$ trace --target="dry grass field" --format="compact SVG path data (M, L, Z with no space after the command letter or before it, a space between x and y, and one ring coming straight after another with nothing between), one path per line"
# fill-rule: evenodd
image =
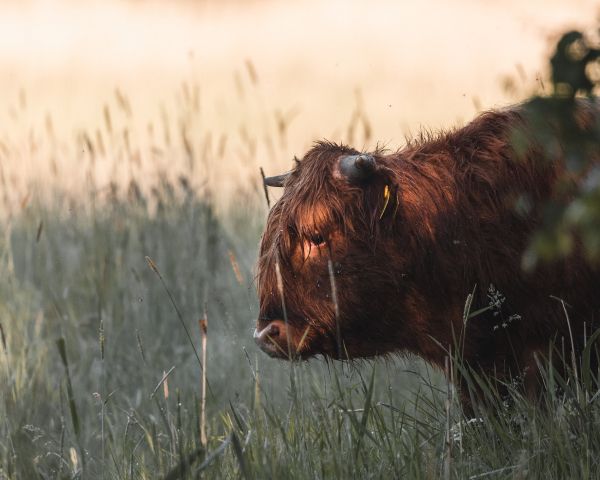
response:
M102 187L112 180L127 182L131 174L121 156L133 154L138 162L137 170L146 185L156 181L157 170L184 171L189 168L186 149L193 148L197 163L193 181L209 180L225 198L239 184L255 180L258 164L274 170L287 168L293 154L300 154L318 138L341 140L369 148L378 142L396 148L423 127L434 130L464 123L482 109L498 107L523 99L530 91L542 89L551 41L567 26L580 26L598 13L593 1L480 2L465 0L451 3L434 0L416 3L383 0L376 2L262 2L4 2L0 19L0 60L5 74L0 77L0 114L4 173L19 185L14 194L26 191L25 183L39 178L46 187L54 175L64 189L79 189L91 154L85 147L88 138L95 147L94 176Z

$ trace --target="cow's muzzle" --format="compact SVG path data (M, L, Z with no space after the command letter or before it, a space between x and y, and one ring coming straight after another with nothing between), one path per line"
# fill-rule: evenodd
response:
M285 322L281 320L274 320L261 329L256 328L254 332L254 339L258 346L266 353L272 357L290 359L295 357L295 349L291 342L291 340L288 336L288 329Z

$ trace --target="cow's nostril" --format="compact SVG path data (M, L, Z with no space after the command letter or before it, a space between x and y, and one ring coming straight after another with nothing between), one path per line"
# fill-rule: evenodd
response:
M278 325L274 323L273 322L270 326L268 335L274 338L276 338L280 336L280 329Z

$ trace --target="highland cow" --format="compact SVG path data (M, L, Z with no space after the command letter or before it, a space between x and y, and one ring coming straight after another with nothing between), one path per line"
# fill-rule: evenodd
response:
M549 158L523 112L523 105L508 109L484 113L465 127L437 135L425 135L394 154L378 150L368 153L324 141L316 143L289 173L265 179L266 185L284 187L283 195L270 211L261 243L257 274L260 311L254 336L260 348L273 357L305 359L319 354L337 359L373 357L407 351L441 367L459 336L462 358L468 365L501 379L521 375L528 390L535 391L539 382L536 356L547 358L553 341L581 352L584 339L598 326L600 271L588 263L578 245L568 257L522 269L523 255L541 221L543 208L550 199L564 200L565 165L563 152ZM589 102L580 104L582 129L595 124L600 118L597 108ZM470 298L470 315L465 313L465 299Z

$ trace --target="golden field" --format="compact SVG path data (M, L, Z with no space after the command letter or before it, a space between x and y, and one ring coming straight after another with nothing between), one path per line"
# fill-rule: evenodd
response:
M49 185L75 192L87 185L85 179L93 169L96 189L103 189L111 180L124 184L134 175L141 184L151 184L159 176L190 172L190 154L195 157L191 180L200 183L208 179L219 199L227 198L235 184L257 181L257 167L262 164L269 173L287 168L293 155L301 155L313 141L323 138L352 143L359 148L370 148L378 142L395 149L403 144L405 137L425 128L435 130L466 122L481 109L499 107L522 99L533 90L544 90L547 71L544 61L556 36L567 27L587 28L598 9L594 0L478 2L474 0L407 2L384 0L376 2L357 1L157 2L43 2L7 2L0 7L0 61L4 74L0 76L0 160L10 195L22 196Z

